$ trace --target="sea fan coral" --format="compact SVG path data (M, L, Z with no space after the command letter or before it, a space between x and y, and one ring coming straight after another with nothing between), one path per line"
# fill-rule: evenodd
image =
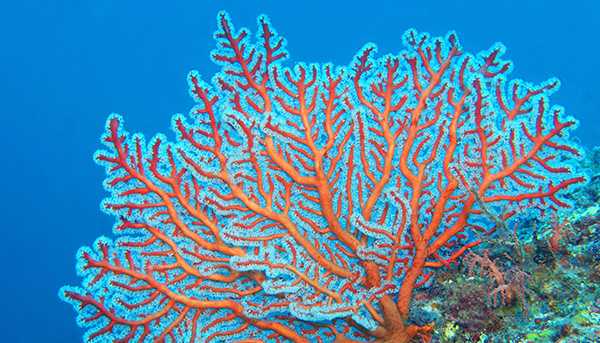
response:
M522 215L538 215L571 205L562 192L586 180L570 165L582 153L567 137L577 122L548 100L560 84L555 78L537 85L507 78L512 66L499 43L476 55L464 53L454 32L437 38L410 29L403 37L404 49L397 54L376 57L376 46L369 44L359 51L348 67L300 63L287 67L285 44L265 16L258 19L258 34L254 40L247 29L235 30L227 14L219 13L213 60L222 68L208 83L195 71L189 74L190 93L198 105L187 115L175 115L171 121L176 140L158 134L147 142L143 135L126 133L120 115L110 115L103 140L106 148L97 152L94 159L107 169L106 187L111 194L102 207L116 218L115 241L103 237L78 252L78 273L84 278L82 287L63 287L61 297L75 306L88 341L293 341L297 342L370 341L407 342L416 336L429 337L432 327L409 322L410 306L414 290L433 281L433 271L448 266L477 244L502 221L510 221Z

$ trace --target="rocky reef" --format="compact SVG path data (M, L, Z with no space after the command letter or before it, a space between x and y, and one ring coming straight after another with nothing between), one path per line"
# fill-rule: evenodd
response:
M511 227L506 226L498 229L511 231L496 234L462 260L461 265L456 265L437 277L437 282L417 295L414 305L413 320L420 323L435 323L434 342L597 342L600 335L600 146L588 151L586 159L581 162L589 177L589 183L570 194L576 205L571 211L549 218L534 218Z

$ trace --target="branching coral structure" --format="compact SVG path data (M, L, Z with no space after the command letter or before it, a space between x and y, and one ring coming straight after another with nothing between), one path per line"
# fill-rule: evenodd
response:
M560 84L555 78L538 85L508 78L512 62L503 59L504 48L500 43L476 55L464 53L454 32L438 38L409 29L403 37L404 48L396 55L376 56L376 47L370 43L360 50L348 66L297 63L286 67L285 41L277 34L266 17L259 17L256 38L245 29L235 30L227 14L219 13L212 60L222 68L209 82L194 71L189 74L190 93L198 105L187 115L176 114L172 119L173 141L160 134L147 141L142 134L128 134L119 115L110 115L103 138L105 148L96 152L95 159L109 174L104 185L111 195L101 204L104 210L115 217L114 240L104 237L78 252L78 272L84 280L79 287L64 286L59 295L78 310L78 323L86 329L85 341L248 342L406 342L419 337L428 340L434 327L410 319L411 300L416 290L435 281L435 269L447 267L483 240L501 221L513 221L521 216L544 215L571 206L563 191L587 181L572 165L582 152L568 137L577 122L548 101Z

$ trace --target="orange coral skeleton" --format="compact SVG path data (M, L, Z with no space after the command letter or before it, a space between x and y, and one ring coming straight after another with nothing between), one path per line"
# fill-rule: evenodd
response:
M498 229L498 221L515 221L519 216L543 214L571 206L562 194L587 180L571 166L582 153L567 137L577 122L549 103L549 95L559 87L555 78L538 85L507 79L512 63L501 59L505 49L499 44L476 55L464 54L454 33L436 39L409 29L404 36L404 51L376 58L374 44L363 47L348 67L299 63L287 68L285 44L264 16L258 19L259 32L254 42L246 29L235 31L226 13L218 14L217 46L211 57L222 68L208 84L195 71L189 75L190 93L198 104L188 116L173 116L174 142L159 134L147 142L142 135L126 133L121 116L111 115L104 138L106 149L97 151L96 160L107 169L106 188L111 194L102 207L117 219L114 241L101 236L92 247L80 249L78 271L84 279L82 287L63 287L60 295L79 310L78 322L86 329L86 341L255 342L408 342L417 337L428 342L435 327L411 317L411 301L416 290L435 282L434 271L451 265L490 234L512 234Z

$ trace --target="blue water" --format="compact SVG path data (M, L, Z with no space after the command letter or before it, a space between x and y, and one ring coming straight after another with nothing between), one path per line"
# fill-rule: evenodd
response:
M586 146L600 144L600 48L598 44L600 5L599 1L456 1L450 6L448 1L388 1L378 5L373 2L327 1L303 1L292 6L277 1L174 1L166 6L164 1L4 1L0 8L0 101L2 146L1 165L1 280L0 342L78 342L83 332L76 326L72 307L58 300L57 289L64 284L79 284L75 271L75 253L79 246L90 243L101 234L110 235L112 220L100 212L98 205L105 193L102 188L103 170L92 161L107 114L114 111L125 115L128 130L150 133L168 130L170 116L176 112L186 112L193 104L188 97L185 76L191 68L210 76L216 69L209 60L216 14L219 9L228 10L237 26L255 27L255 19L260 12L268 14L277 30L287 39L293 60L346 63L365 42L374 41L383 52L398 52L402 33L410 26L439 36L451 29L456 30L466 51L474 52L487 48L495 41L504 42L516 67L513 75L536 82L556 75L562 82L562 89L552 98L582 122L578 135Z

